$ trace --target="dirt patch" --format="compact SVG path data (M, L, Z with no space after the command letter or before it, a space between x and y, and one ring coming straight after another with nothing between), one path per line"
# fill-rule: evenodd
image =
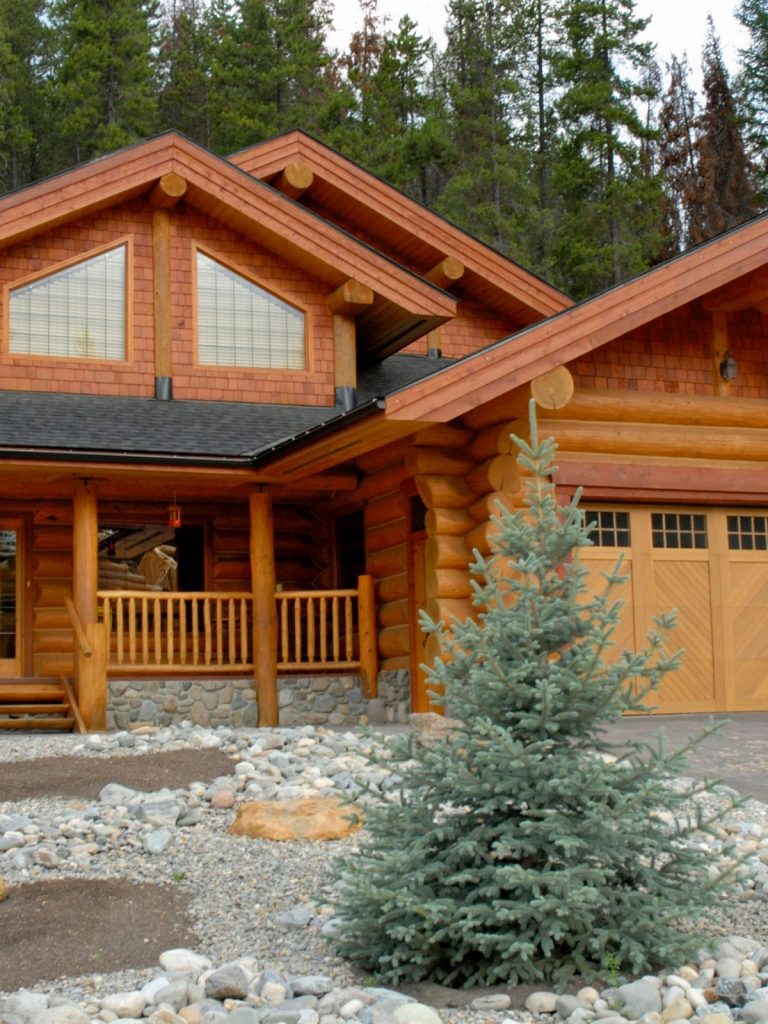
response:
M52 796L95 799L107 783L117 783L136 790L147 792L163 788L182 788L194 781L208 782L219 776L233 773L234 761L220 750L184 750L104 758L70 756L50 757L14 762L0 762L0 803Z
M0 990L11 991L62 976L72 976L154 966L162 952L170 948L193 946L197 942L188 908L189 896L178 888L147 883L137 884L124 880L62 879L10 887L8 899L0 903L0 934L2 938L2 955L0 959Z

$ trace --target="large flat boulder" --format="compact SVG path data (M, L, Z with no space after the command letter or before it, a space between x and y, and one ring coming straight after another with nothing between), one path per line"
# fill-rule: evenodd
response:
M230 829L231 834L281 841L293 841L298 840L321 841L340 839L350 835L359 829L362 823L362 811L358 806L330 798L309 798L281 801L255 801L242 803L238 808L236 818Z

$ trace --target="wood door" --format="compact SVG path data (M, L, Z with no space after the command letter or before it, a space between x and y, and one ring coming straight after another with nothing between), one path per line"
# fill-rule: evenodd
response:
M22 676L23 646L24 568L23 563L24 539L21 520L0 519L0 678Z

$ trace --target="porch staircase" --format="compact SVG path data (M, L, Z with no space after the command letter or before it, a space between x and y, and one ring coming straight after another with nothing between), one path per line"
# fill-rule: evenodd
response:
M44 677L8 679L0 680L0 730L31 731L44 731L85 732L70 681L63 676L58 680Z

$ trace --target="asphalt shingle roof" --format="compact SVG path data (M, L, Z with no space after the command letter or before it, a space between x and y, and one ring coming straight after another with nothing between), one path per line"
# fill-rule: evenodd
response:
M249 455L271 447L341 415L339 408L329 407L177 400L165 401L143 398L32 392L0 391L0 454L3 449L64 451L115 454L228 458ZM361 374L358 402L362 404L431 373L449 361L410 356L395 356Z

